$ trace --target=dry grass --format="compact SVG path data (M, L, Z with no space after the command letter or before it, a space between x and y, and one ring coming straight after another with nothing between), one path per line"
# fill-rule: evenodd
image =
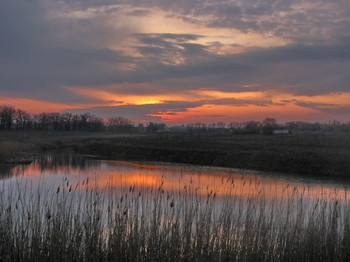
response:
M0 192L0 261L348 261L350 254L350 213L348 192L338 198L329 199L325 197L314 198L306 192L296 190L291 194L278 198L269 198L268 194L257 192L255 196L247 197L230 196L226 197L218 197L213 191L204 196L197 195L195 188L188 187L187 191L167 192L160 185L158 189L138 188L109 188L102 191L90 186L87 180L72 185L65 179L58 188L48 188L43 183L38 187L19 181L10 184L4 182Z
M58 150L71 150L80 154L99 155L109 159L145 161L157 161L217 166L249 169L300 174L315 177L325 176L332 177L348 177L350 173L350 135L346 133L299 133L282 136L254 135L242 135L202 133L194 134L190 133L178 134L165 133L147 134L133 134L81 132L14 132L0 132L0 151L4 151L3 157L7 155L5 147L8 142L20 145L24 152L31 153Z
M19 143L14 142L10 141L12 142L2 142L0 148L0 163L8 161L17 157L23 153L23 148L21 144Z

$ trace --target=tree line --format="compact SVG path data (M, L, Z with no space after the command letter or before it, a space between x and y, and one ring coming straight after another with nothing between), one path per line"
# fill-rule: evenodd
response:
M43 131L96 131L117 130L128 131L132 126L131 121L123 117L112 117L106 120L89 113L80 114L64 113L43 113L32 115L22 110L14 108L10 106L0 106L0 130L21 130L28 131L32 130Z
M234 121L229 123L220 122L208 124L200 122L188 124L186 128L190 130L205 131L216 130L229 131L236 134L272 134L274 130L287 130L290 132L350 132L350 122L345 123L337 120L330 121L321 123L322 122L312 122L294 121L283 123L278 123L276 119L272 118L267 118L261 121L254 121L238 122Z
M32 115L20 109L16 109L12 106L2 105L0 108L0 130L18 130L29 131L33 130L40 131L103 131L136 132L153 132L179 130L183 132L217 132L219 131L237 134L272 134L273 130L280 129L285 129L291 132L311 132L315 131L330 132L350 132L350 122L345 123L336 120L323 123L317 122L312 123L299 121L283 123L279 123L273 118L267 118L261 121L233 122L228 123L220 122L207 124L200 122L192 123L175 128L167 127L165 123L158 123L148 122L145 127L142 123L135 127L134 123L123 116L114 116L107 119L102 118L90 113L77 114L67 113L42 113Z

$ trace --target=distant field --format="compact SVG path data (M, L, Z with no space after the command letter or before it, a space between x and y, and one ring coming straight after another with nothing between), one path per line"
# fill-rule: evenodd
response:
M350 133L320 133L316 132L281 135L241 135L210 133L164 133L142 134L92 133L59 132L55 133L41 132L1 132L0 137L0 159L17 156L21 153L43 152L54 150L71 150L81 154L100 155L104 158L126 160L161 161L208 165L294 173L312 176L350 177Z

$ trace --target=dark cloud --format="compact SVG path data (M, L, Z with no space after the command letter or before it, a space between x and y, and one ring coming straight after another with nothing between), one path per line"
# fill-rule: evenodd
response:
M338 106L340 107L328 108L324 108L320 109L321 111L329 113L339 115L337 114L342 114L348 116L350 113L350 106ZM348 118L347 119L348 121Z
M213 118L211 117L216 118L221 118L226 116L224 115L204 115L204 117L210 117Z
M339 105L332 103L323 103L311 102L294 100L291 102L293 102L297 105L303 107L319 111L320 112L327 113L335 115L349 115L350 113L350 105Z
M48 15L52 7L49 1L43 1L35 0L30 2L21 0L0 1L0 32L1 36L0 47L0 90L5 93L24 94L37 98L59 102L70 102L77 99L70 91L61 87L68 85L98 85L115 77L119 74L111 68L113 65L134 62L132 58L124 56L119 52L105 48L97 48L92 45L83 37L81 41L75 42L78 37L64 39L59 35L64 35L71 30L76 29L75 33L79 35L80 31L71 24L72 28L67 28L63 21L50 19Z
M350 112L350 105L344 105L340 106L336 104L328 103L322 103L310 102L299 101L295 102L295 104L300 106L316 110L322 112L334 114L338 115L339 114L349 114Z
M270 101L261 101L240 99L236 99L232 98L228 99L221 99L203 100L191 102L192 101L164 101L160 104L132 105L111 106L97 107L88 108L74 109L67 110L68 112L77 113L91 112L101 117L107 118L113 116L122 115L132 120L136 121L147 120L151 121L160 120L160 117L151 115L160 115L164 114L169 115L175 115L179 113L188 111L188 109L199 107L205 105L227 105L234 106L255 105L259 106L276 105ZM222 117L217 115L214 117Z
M226 98L222 98L220 99L214 99L206 100L202 100L199 102L203 104L220 105L240 106L254 105L261 106L274 105L276 104L269 100L252 100L244 99Z
M165 112L169 112L175 114L178 112L182 112L187 111L188 108L193 108L201 105L201 102L195 102L173 101L165 101L164 103L160 104L133 105L112 106L98 107L67 110L68 112L77 113L83 113L88 111L93 113L99 116L107 118L113 116L119 115L124 116L132 120L137 121L145 120L154 121L160 120L160 117L152 116L150 115L157 114L161 114Z
M298 101L300 102L296 102L295 104L300 106L314 109L319 109L327 107L333 107L337 106L336 104L324 103L320 103L310 102Z
M234 1L218 0L157 1L153 0L138 1L134 0L65 0L61 1L47 0L6 0L0 2L0 95L35 98L53 102L80 103L99 100L99 98L85 98L71 91L76 87L110 89L109 85L117 84L122 85L116 92L139 94L153 94L159 92L178 92L189 89L193 90L206 88L224 91L246 91L247 84L259 84L247 90L251 92L285 88L286 92L301 95L313 95L337 92L349 92L350 72L350 6L346 1L271 0L260 1L254 0L238 0ZM277 37L284 40L283 46L245 49L245 53L225 55L219 55L213 51L214 47L224 47L224 43L207 41L206 36L199 34L150 34L137 33L138 27L121 21L120 15L124 14L123 18L131 16L152 16L153 10L163 10L166 16L175 17L204 26L233 29L260 35L263 39ZM192 102L167 101L162 105L120 106L113 108L93 108L104 114L117 112L126 113L129 109L135 116L163 112L177 112L205 104L220 104L247 105L247 104L270 105L271 101L247 101L229 99ZM310 104L300 101L293 101L301 106L336 112L337 108L319 104ZM132 43L134 52L125 52L125 43ZM347 106L339 110L346 113ZM73 87L68 90L65 86Z
M314 1L312 0L267 0L263 1L249 0L237 0L233 1L221 0L190 0L184 1L160 0L107 0L101 1L95 0L91 1L81 0L64 0L64 4L70 8L85 10L92 7L120 6L120 8L125 8L129 7L135 9L131 12L138 12L142 15L151 9L160 9L169 13L169 16L177 17L189 22L215 27L224 27L236 29L245 32L255 32L263 34L268 34L282 37L296 41L302 41L306 39L315 43L315 40L329 41L339 34L343 34L349 31L349 24L348 15L350 11L350 6L346 1L340 0L333 1L323 0ZM105 8L106 12L110 9Z
M138 33L133 35L138 38L140 42L142 42L146 44L162 44L167 43L167 40L172 40L178 43L185 42L192 40L196 40L204 37L203 35L189 34L171 34L169 33L155 34Z
M190 85L192 87L215 86L216 89L227 91L244 91L243 84L250 83L260 83L258 90L279 88L282 86L291 86L290 92L297 94L303 94L312 95L340 91L350 91L348 84L349 76L347 73L350 69L350 54L349 43L346 39L330 45L319 45L315 46L297 45L283 47L267 48L248 52L241 54L219 56L212 54L205 56L192 58L190 63L178 65L161 64L158 60L154 63L148 64L148 69L155 74L148 74L148 80L142 79L145 81L154 81L166 79L173 79L169 84L169 88L186 88Z
M152 13L151 12L150 10L142 9L136 9L138 10L134 10L128 13L129 15L134 16L148 16Z

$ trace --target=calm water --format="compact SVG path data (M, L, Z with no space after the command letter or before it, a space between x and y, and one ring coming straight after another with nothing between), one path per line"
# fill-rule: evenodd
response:
M123 189L138 188L157 189L161 187L163 191L172 192L181 192L185 193L191 191L203 196L214 194L219 197L231 196L250 197L257 197L261 195L270 198L285 198L298 192L309 198L337 198L341 199L347 197L347 184L324 182L313 180L305 180L298 178L289 178L285 176L270 175L266 173L242 170L185 165L162 164L98 160L66 154L54 154L37 157L30 165L5 166L0 169L0 180L3 185L16 183L27 184L32 186L45 184L46 187L54 188L66 183L69 187L78 187L83 184L88 184L92 188L101 189L110 188Z
M33 207L55 203L68 203L74 210L83 202L88 209L102 195L102 202L108 204L111 198L117 207L123 206L129 212L144 214L151 214L156 205L160 205L168 214L173 214L167 209L175 204L177 208L190 210L195 207L196 210L212 208L213 219L220 219L220 215L226 207L243 222L249 219L267 219L271 216L275 224L300 223L308 224L310 220L320 217L324 217L336 211L338 219L337 230L342 232L349 207L349 195L347 185L289 178L260 172L198 166L142 163L97 160L65 154L66 155L48 155L37 157L32 164L9 167L3 167L0 171L0 194L3 202L19 204L27 211L27 206ZM85 193L89 191L99 193L98 197L90 198L90 195ZM59 191L61 200L57 200L56 196ZM179 216L187 212L179 211ZM76 203L74 199L80 199Z

